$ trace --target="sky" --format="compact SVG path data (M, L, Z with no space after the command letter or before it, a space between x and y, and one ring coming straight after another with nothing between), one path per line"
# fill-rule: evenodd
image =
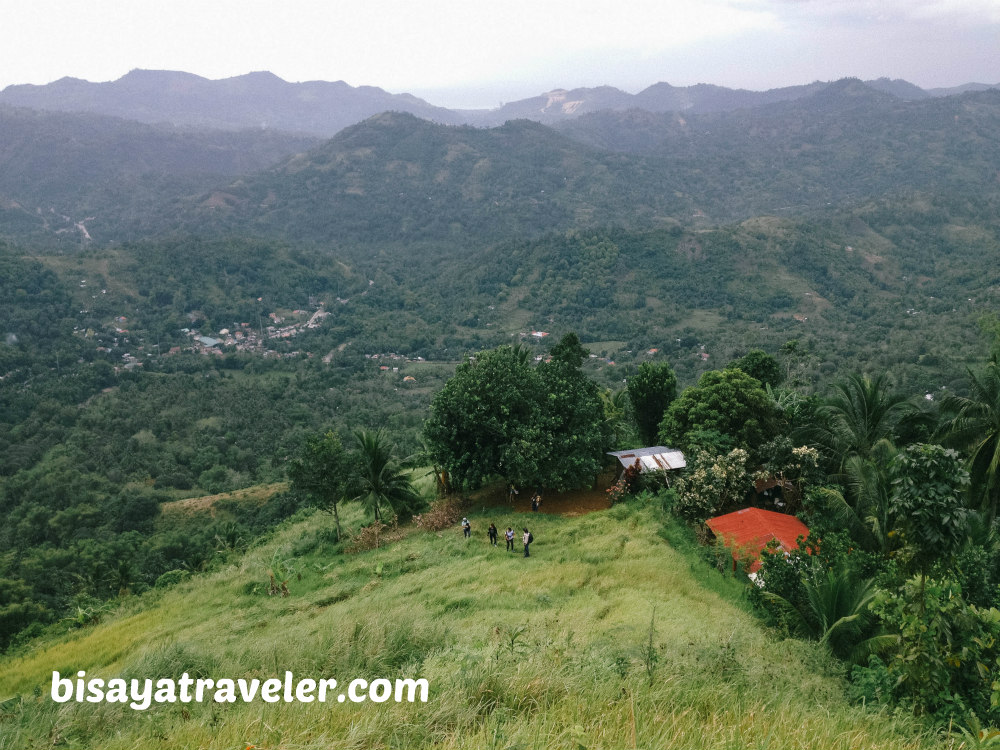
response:
M969 82L1000 83L1000 0L531 0L282 0L86 0L0 0L5 35L0 50L0 88L19 83L44 84L68 75L92 81L115 80L135 68L184 71L215 79L266 69L288 81L325 80L377 86L394 93L411 93L443 107L488 108L558 88L609 85L634 93L662 80L677 86L705 83L758 90L851 76L902 78L925 88L953 86Z

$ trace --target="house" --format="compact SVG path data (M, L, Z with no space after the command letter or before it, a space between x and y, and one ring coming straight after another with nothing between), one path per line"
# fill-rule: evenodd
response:
M706 524L718 540L731 549L735 568L738 560L748 557L755 558L748 571L752 579L761 566L760 554L769 543L776 541L779 547L786 555L793 550L798 549L798 537L808 538L809 529L796 517L783 513L752 507L708 519Z
M654 471L669 471L682 469L686 467L686 461L681 451L661 446L643 448L609 452L605 455L616 457L620 465L620 471L619 478L626 468L634 465L638 459L642 474Z

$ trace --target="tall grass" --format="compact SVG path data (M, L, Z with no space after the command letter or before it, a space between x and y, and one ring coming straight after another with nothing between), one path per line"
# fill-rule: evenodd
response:
M848 705L837 665L812 643L775 639L741 607L734 582L661 538L658 510L621 504L607 511L568 519L496 509L472 516L474 537L466 542L458 528L440 533L414 532L392 547L354 555L333 555L324 527L333 522L321 514L291 525L226 568L186 582L103 623L0 662L0 748L247 748L593 748L664 747L707 748L921 748L941 745L917 722ZM82 669L95 676L174 676L182 672L264 679L292 671L298 677L424 677L431 685L428 704L164 704L139 712L117 705L55 704L48 696L51 671L74 674ZM487 545L485 531L491 520L500 528L529 526L536 537L530 558ZM267 596L265 582L276 558L293 570L288 598Z

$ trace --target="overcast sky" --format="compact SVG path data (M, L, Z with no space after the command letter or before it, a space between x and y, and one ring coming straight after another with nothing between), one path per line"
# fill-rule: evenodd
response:
M92 81L115 80L134 68L180 70L215 79L268 69L288 81L343 80L352 85L376 85L394 93L410 92L442 106L491 107L560 87L612 85L633 93L662 80L679 86L703 82L758 90L847 76L903 78L926 88L973 82L1000 83L1000 0L487 0L265 0L0 0L4 31L0 54L0 89L14 83L46 83L67 75Z

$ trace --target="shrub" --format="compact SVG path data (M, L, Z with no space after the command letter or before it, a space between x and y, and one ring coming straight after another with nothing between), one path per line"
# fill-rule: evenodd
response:
M462 516L462 500L455 497L444 497L432 502L428 511L413 517L413 521L416 526L427 531L437 532L454 526Z
M697 452L688 467L688 473L675 483L678 499L674 506L675 512L690 521L701 522L713 515L716 511L742 498L748 488L748 477L746 469L747 451L737 448L724 455L713 455L705 451Z

